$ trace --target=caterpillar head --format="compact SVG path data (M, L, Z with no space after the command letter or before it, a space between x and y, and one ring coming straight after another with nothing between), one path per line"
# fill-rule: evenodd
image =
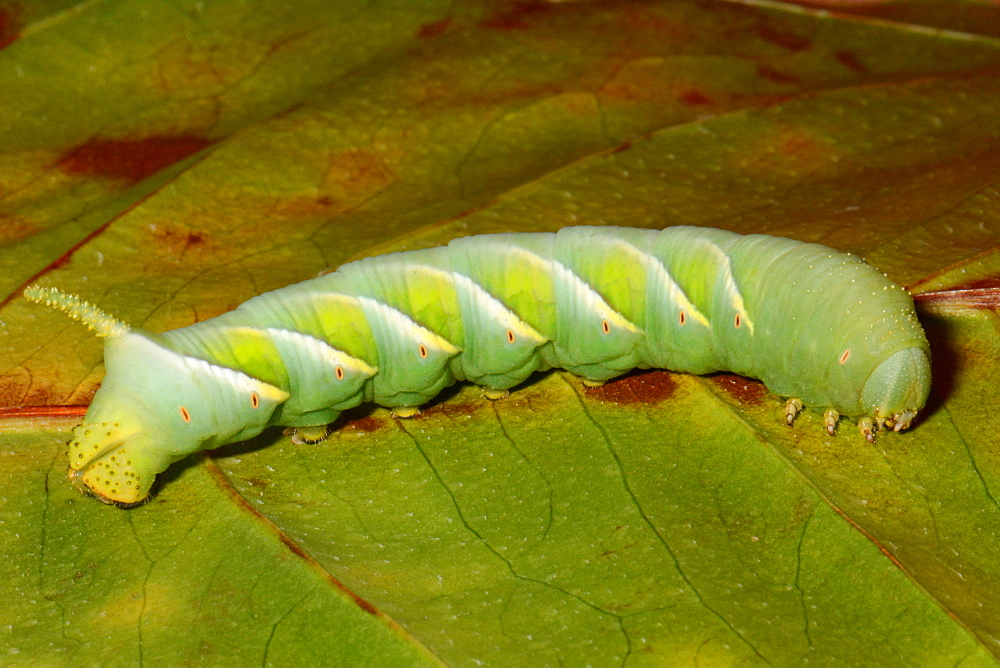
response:
M260 432L266 425L277 406L288 398L288 393L237 371L215 365L171 349L158 335L132 330L120 336L105 338L106 376L70 446L70 480L83 486L103 501L122 506L139 504L147 497L154 478L172 463L194 452L241 440Z
M262 431L277 406L288 398L287 392L242 373L186 355L172 348L162 337L132 329L78 298L50 289L35 288L27 297L60 308L97 331L105 340L105 379L69 445L69 480L107 503L128 507L145 501L156 475L176 461L193 452L240 440Z
M103 422L90 419L89 410L87 419L74 430L74 438L69 444L70 465L68 477L75 486L107 503L127 507L139 504L147 498L157 471L151 470L146 457L137 457L135 452L148 450L148 433L141 430L134 420Z

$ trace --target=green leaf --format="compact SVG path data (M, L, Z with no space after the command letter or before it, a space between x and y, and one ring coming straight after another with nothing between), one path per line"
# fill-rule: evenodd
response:
M1000 653L1000 523L996 405L1000 142L1000 42L990 31L1000 11L989 3L884 3L851 17L778 2L299 2L290 7L236 2L134 2L0 3L0 361L0 597L0 638L12 663L252 663L455 664L780 663L994 664ZM365 255L437 245L458 236L501 231L549 231L576 224L701 225L792 237L858 253L916 293L934 354L934 390L914 429L867 444L848 422L831 438L809 411L790 430L781 421L783 402L757 382L728 375L697 377L659 371L630 375L593 390L560 371L538 376L503 401L486 402L474 387L458 387L406 422L372 406L350 412L324 445L294 445L278 431L174 464L149 504L126 512L81 496L66 480L66 439L102 378L100 342L61 315L24 302L19 292L33 281L79 294L133 324L159 332L215 316L252 297Z

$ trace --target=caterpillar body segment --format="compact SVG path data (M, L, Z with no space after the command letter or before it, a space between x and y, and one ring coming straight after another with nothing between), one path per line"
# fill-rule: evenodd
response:
M785 416L790 425L803 406L824 410L824 426L832 432L841 414L856 420L868 439L881 427L906 429L923 406L930 387L929 349L908 294L860 259L817 245L759 235L745 236L709 228L675 227L660 231L610 227L573 227L554 234L499 234L456 239L445 247L385 255L350 263L332 273L253 298L228 314L158 335L131 328L75 297L33 285L25 296L69 312L104 336L107 375L70 447L71 477L106 502L132 506L146 498L155 475L189 453L252 437L271 424L297 429L300 442L320 441L341 411L371 401L409 415L448 386L462 380L482 385L485 397L498 398L539 369L565 368L595 386L633 368L663 368L699 374L723 370L761 379L774 393L790 398Z

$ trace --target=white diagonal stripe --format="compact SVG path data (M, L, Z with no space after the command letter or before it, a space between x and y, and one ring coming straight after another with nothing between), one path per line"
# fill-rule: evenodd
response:
M513 332L518 339L525 338L539 345L549 340L526 323L505 305L476 283L466 276L452 272L451 276L457 290L463 291L470 296L476 306L501 328Z
M660 259L650 254L644 252L632 245L624 241L616 240L616 244L638 260L646 269L648 274L652 274L652 278L660 284L670 300L695 321L710 329L711 325L708 318L698 310L696 306L691 302L682 288L673 278Z
M346 371L361 375L365 377L371 377L377 372L376 368L370 366L363 360L352 356L331 346L325 342L312 336L301 333L283 329L267 328L266 333L274 339L279 339L307 352L312 359L320 360L332 368L339 366Z
M587 309L596 314L613 326L638 334L642 331L616 311L588 284L561 263L551 259L550 264L553 274L557 279L566 282L577 294L581 296Z
M460 350L439 335L413 321L410 317L398 310L368 297L358 296L358 301L367 314L380 318L388 324L390 328L398 332L415 343L432 349L437 352L450 356L457 354Z

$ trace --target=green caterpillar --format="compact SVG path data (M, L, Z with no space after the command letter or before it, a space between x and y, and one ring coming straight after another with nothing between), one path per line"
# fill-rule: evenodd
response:
M129 507L145 500L156 475L187 454L252 437L273 424L296 429L298 442L319 442L341 411L369 401L386 406L405 416L458 380L480 384L489 398L499 398L534 372L559 366L596 385L633 368L662 368L697 374L723 370L761 379L772 392L788 398L786 412L789 425L803 405L826 409L824 422L831 435L841 414L854 419L870 442L879 428L906 429L927 400L930 383L929 347L908 294L862 260L818 245L760 235L745 236L710 228L676 227L661 231L611 227L570 227L555 233L485 235L457 239L444 247L390 254L350 263L329 274L257 297L218 317L159 335L134 329L74 296L34 285L25 290L26 298L62 309L104 337L106 377L69 446L70 478L106 502Z

